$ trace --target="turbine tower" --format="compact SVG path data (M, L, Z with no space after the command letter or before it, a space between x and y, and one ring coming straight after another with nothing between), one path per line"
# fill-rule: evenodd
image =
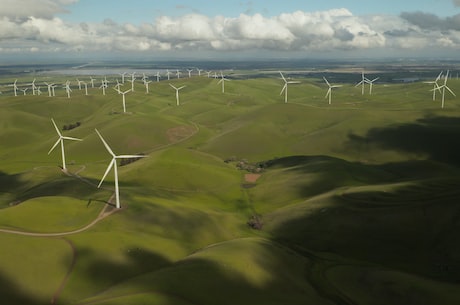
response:
M447 86L447 82L449 75L449 70L448 70L445 77L444 82L445 83L437 88L440 90L442 89L442 101L441 108L444 108L445 94L446 89L454 96L456 96L454 92Z
M329 87L327 92L325 98L329 98L329 104L331 104L332 90L332 89L342 87L341 85L331 85L325 77L323 77L324 80L328 86Z
M62 167L63 171L67 171L65 157L64 144L64 140L71 140L78 141L82 141L82 139L70 137L62 136L62 135L52 117L51 120L54 126L59 137L55 144L52 147L49 151L48 154L49 155L60 142L61 146L62 162Z
M114 89L118 91L117 92L123 96L123 100L122 98L123 104L123 112L126 113L126 102L125 95L133 90L131 89L130 89L126 91L123 91L125 92L116 89Z
M121 208L119 196L118 174L117 165L117 159L123 159L138 158L147 157L144 155L115 155L114 153L102 136L96 128L95 130L96 132L100 138L108 152L112 155L112 159L107 168L106 171L99 184L98 187L99 189L107 175L112 168L114 169L115 187L115 194L116 208Z
M365 84L369 82L369 80L365 77L364 72L363 70L362 73L362 80L358 83L357 83L355 87L358 87L360 84L362 87L362 95L364 95L365 85Z
M182 89L186 87L187 86L182 86L178 88L177 88L171 84L169 84L172 88L176 90L176 103L178 107L180 105L179 98L179 91Z
M221 82L222 86L222 93L225 93L225 81L230 81L229 79L225 78L221 70L221 80L219 80L218 84L220 84Z
M367 82L369 85L369 95L373 94L372 93L373 83L379 79L379 77L376 78L372 80L369 80L368 78Z
M17 84L17 79L16 79L13 84L7 86L12 86L14 91L14 95L16 98L17 94L18 87Z
M280 95L284 93L283 92L285 93L285 103L287 103L288 99L288 84L292 84L301 83L298 81L288 81L281 72L280 70L279 72L282 78L285 83L280 93Z
M443 71L441 71L434 81L423 82L429 84L433 84L433 89L429 91L433 91L433 101L435 101L436 97L436 91L439 91L441 93L440 87L438 83L438 82L441 78L443 73Z

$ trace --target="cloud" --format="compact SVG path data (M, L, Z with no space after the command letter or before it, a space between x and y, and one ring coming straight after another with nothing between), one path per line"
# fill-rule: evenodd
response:
M269 17L258 14L242 14L236 17L215 16L211 17L199 14L190 14L179 17L162 16L153 21L139 24L119 24L115 20L107 19L100 23L69 23L55 16L77 0L23 0L30 1L29 13L23 12L19 16L4 11L0 15L0 53L21 51L26 52L36 51L45 52L72 52L76 50L91 52L148 52L180 50L189 52L214 51L272 51L293 52L309 54L313 52L324 53L337 51L394 50L422 49L436 46L453 50L460 49L460 15L444 18L428 13L418 12L404 13L399 16L374 15L370 16L357 16L345 8L316 12L297 11Z
M453 4L456 6L460 6L460 0L453 0Z
M33 16L37 18L43 18L48 19L54 16L59 13L64 13L68 11L64 8L79 1L77 0L20 0L22 1L14 0L2 0L1 3L0 17L7 17L13 19L22 19L27 18Z

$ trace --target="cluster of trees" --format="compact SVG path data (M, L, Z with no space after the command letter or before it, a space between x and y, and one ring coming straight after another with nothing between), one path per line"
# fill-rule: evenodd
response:
M120 160L120 166L122 166L127 165L136 161L142 158L140 157L135 157L131 158L124 158ZM138 153L135 155L146 155L143 153Z
M258 215L252 215L248 221L247 224L250 228L258 230L261 230L263 225L263 223L261 217Z
M65 130L69 130L79 127L81 124L81 122L78 122L74 123L72 125L72 123L68 125L64 125L62 129L62 130L67 131Z
M258 162L252 163L250 162L246 159L239 159L236 157L231 157L224 160L225 163L236 163L236 167L240 170L244 170L251 173L262 173L264 170L266 165L265 163L267 162Z

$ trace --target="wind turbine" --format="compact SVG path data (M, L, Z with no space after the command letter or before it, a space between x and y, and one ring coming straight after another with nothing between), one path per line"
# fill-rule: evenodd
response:
M206 71L207 77L210 78L211 76L212 71Z
M117 159L123 159L138 158L147 157L144 155L115 155L114 153L102 136L96 128L95 130L96 132L100 138L107 150L112 156L112 159L107 168L106 171L99 184L98 187L99 189L107 175L112 168L112 166L114 170L115 186L115 192L116 208L121 208L119 196L118 174L117 165Z
M124 72L122 73L118 73L121 75L122 79L122 82L124 85L125 81L125 76L127 73L128 72Z
M161 78L160 73L161 72L157 71L156 76L157 82L159 82L160 78Z
M17 83L17 79L16 79L13 84L12 84L8 86L12 86L14 91L14 96L17 96L17 92L18 88Z
M85 90L85 95L88 95L88 84L86 82L82 81L83 86L84 84Z
M285 95L285 103L287 103L288 99L288 84L292 84L301 83L298 81L287 81L283 74L279 71L280 74L285 83L280 93L280 96L284 91Z
M144 81L144 84L146 88L146 94L150 93L149 92L149 84L153 82L151 81Z
M136 77L135 78L135 73L133 73L132 76L131 80L127 80L130 82L131 82L131 91L135 92L134 91L134 85Z
M221 73L221 80L219 80L218 84L222 83L222 93L225 93L225 81L230 81L229 79L225 78L222 72Z
M96 79L92 77L90 77L90 79L91 87L94 88L94 82Z
M199 78L201 76L201 72L204 70L197 68L196 69L198 73Z
M62 136L62 135L53 119L51 119L52 122L54 126L59 137L55 144L52 147L49 151L48 154L49 155L59 143L61 144L62 162L63 163L62 168L65 172L67 170L66 167L65 157L64 146L64 140L71 140L78 141L82 141L81 139L70 137Z
M447 86L447 82L449 75L449 70L448 70L445 77L444 82L444 84L436 88L440 90L442 89L442 103L441 108L444 108L445 95L445 91L446 89L454 96L456 96L454 92ZM435 90L437 89L432 89Z
M35 84L36 79L32 79L34 80L29 84L32 86L32 92L34 96L36 93L36 88L37 88Z
M191 74L193 71L193 69L187 69L189 79L190 77L191 79Z
M379 77L376 78L372 80L367 79L367 83L368 83L370 87L369 88L369 94L371 95L372 93L373 83L379 79Z
M123 92L119 90L117 90L119 94L121 94L123 97L123 112L126 113L126 104L125 95L133 90L131 89L128 90Z
M27 95L26 92L28 89L29 88L23 88L25 89L20 89L23 93L24 96Z
M36 89L37 95L41 96L40 95L42 94L41 89L41 88L39 85Z
M176 103L178 107L180 105L179 100L179 91L182 89L186 87L187 86L182 86L178 88L177 88L171 84L169 84L170 86L176 90Z
M331 104L332 90L332 89L342 87L341 85L331 85L325 77L323 77L324 80L328 86L329 87L327 92L325 98L329 98L329 104Z
M167 69L166 73L168 81L170 80L170 76L171 72L170 73L169 69Z
M369 80L365 77L364 72L363 70L362 73L362 80L358 83L357 83L355 87L359 87L357 86L362 85L362 95L364 95L365 85L365 84L369 82Z
M176 75L179 80L181 74L183 73L178 70L176 70Z
M79 90L82 90L82 85L83 81L80 81L77 77L76 79L78 84Z
M70 81L67 81L65 84L64 88L66 91L68 97L70 100L70 94L72 91L70 87Z
M50 97L54 96L52 94L52 86L53 88L54 84L49 84L45 82L45 85L47 85L48 89L49 98Z
M441 78L442 77L443 71L441 71L434 81L424 82L425 83L429 84L433 84L433 89L429 91L433 91L433 101L435 101L436 97L436 91L440 91L441 92L440 88L438 84L438 82Z

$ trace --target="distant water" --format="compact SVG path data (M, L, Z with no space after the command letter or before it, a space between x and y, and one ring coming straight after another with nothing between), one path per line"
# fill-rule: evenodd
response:
M119 75L126 72L125 78L129 76L133 73L136 73L136 75L141 75L144 73L147 75L156 75L158 71L162 75L166 73L166 69L137 69L127 68L126 69L120 68L103 68L81 69L74 69L71 68L67 69L59 69L40 72L37 74L52 75L59 75L82 76L100 76ZM175 70L170 70L171 73L175 73Z

